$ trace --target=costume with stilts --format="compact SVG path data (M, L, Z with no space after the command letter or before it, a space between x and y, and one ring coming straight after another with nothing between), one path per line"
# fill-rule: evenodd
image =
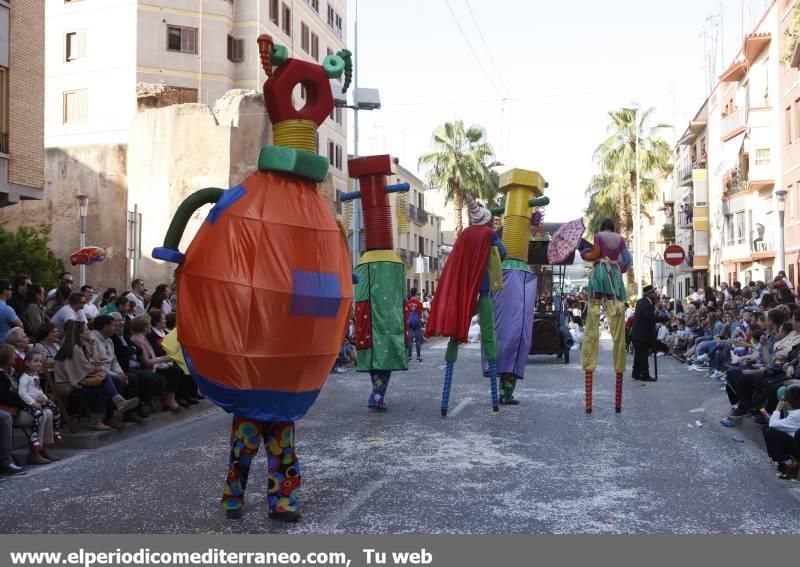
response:
M601 306L604 307L613 341L613 362L616 375L615 392L615 408L617 413L621 412L623 377L626 363L625 326L624 314L627 295L622 275L631 263L631 257L623 238L613 231L603 231L595 234L593 246L580 250L583 259L594 263L589 279L587 292L589 300L587 320L584 325L584 332L581 355L582 359L582 367L585 373L585 405L586 413L592 413L593 374L596 367L599 347L599 329Z
M468 204L471 224L457 239L440 278L431 308L425 336L443 336L450 337L445 355L446 367L441 409L442 415L446 417L455 363L457 359L459 344L468 342L468 333L470 321L477 306L481 330L481 341L488 360L493 411L499 411L497 387L497 341L494 326L494 315L490 291L496 291L502 288L502 273L501 262L506 254L506 247L491 227L487 225L492 224L492 213L468 196Z
M359 180L359 191L343 194L340 199L345 202L360 198L364 215L366 248L355 270L360 282L355 286L355 326L357 361L357 371L370 372L372 388L368 402L368 408L378 411L386 411L385 398L392 371L408 369L406 353L408 333L404 319L406 266L394 250L392 214L389 194L407 192L411 186L406 183L387 186L387 176L392 173L393 160L388 154L348 160L349 175Z
M517 169L513 169L501 175L499 182L500 191L505 193L505 208L491 209L494 214L503 214L503 241L507 248L507 255L502 264L503 272L503 288L492 294L496 335L498 344L497 371L499 378L499 401L501 405L515 405L519 403L514 396L517 381L524 378L526 365L531 346L537 287L537 280L528 263L530 236L535 207L542 207L549 204L549 199L542 196L547 184L538 172ZM537 219L541 219L541 214L537 214Z
M298 519L297 498L302 477L294 446L294 423L312 407L338 354L353 303L352 273L346 245L329 205L319 193L317 184L326 179L329 160L317 154L317 129L334 107L329 79L351 73L349 51L327 57L322 66L289 58L287 49L263 35L258 38L260 57L268 78L264 86L265 105L273 124L274 144L262 147L256 171L233 189L204 189L189 197L176 211L163 245L152 252L154 258L179 264L176 275L180 306L177 333L180 348L171 349L175 358L183 362L207 398L233 415L229 469L221 503L229 517L240 517L251 463L263 439L268 453L268 501L271 518L289 522ZM187 223L200 205L215 203L184 255L177 249ZM306 90L307 105L298 111L292 103L292 90L300 82Z

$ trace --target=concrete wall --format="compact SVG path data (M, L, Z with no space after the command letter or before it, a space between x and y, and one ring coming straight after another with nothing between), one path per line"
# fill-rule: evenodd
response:
M99 289L110 286L123 287L127 278L125 253L126 239L126 147L119 145L100 146L72 146L68 148L49 148L45 150L45 176L44 199L40 201L24 201L15 206L0 210L0 221L7 221L12 230L21 224L30 225L52 224L53 228L50 245L54 252L74 274L77 283L78 268L69 266L69 256L79 248L80 221L76 195L82 192L90 197L86 226L86 243L109 248L109 256L103 263L87 266L86 281ZM41 282L48 285L56 282Z

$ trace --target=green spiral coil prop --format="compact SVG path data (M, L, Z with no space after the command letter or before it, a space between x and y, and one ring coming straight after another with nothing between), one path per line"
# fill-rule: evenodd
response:
M353 75L353 71L352 54L350 50L345 49L338 51L337 56L341 57L345 64L345 71L344 69L345 77L344 85L341 93L346 93L351 84Z

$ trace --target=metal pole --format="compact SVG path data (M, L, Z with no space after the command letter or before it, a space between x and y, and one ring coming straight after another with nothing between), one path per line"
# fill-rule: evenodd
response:
M635 110L635 118L636 140L635 148L636 152L636 215L634 219L636 240L635 241L635 252L637 288L637 296L642 297L642 253L641 230L641 203L640 180L640 166L639 147L640 143L639 136L639 107L637 106Z
M778 205L779 209L778 213L779 219L779 229L776 259L775 260L775 275L780 271L785 271L785 247L784 230L785 216L784 203L780 202L786 198L782 195L778 197L779 202Z
M82 249L86 246L85 235L85 225L86 217L81 211L80 218L80 248ZM86 284L85 277L85 264L80 264L79 269L79 278L80 286L82 287Z
M356 0L355 4L354 29L354 48L353 52L354 66L354 88L353 92L354 98L354 157L358 157L359 153L359 144L358 93L358 75L359 67L357 59L358 55L358 26L357 22L358 14L358 1ZM361 209L360 198L353 202L352 229L353 240L352 247L352 263L354 270L357 265L360 257L360 245ZM354 191L359 191L359 181L356 177L354 181Z

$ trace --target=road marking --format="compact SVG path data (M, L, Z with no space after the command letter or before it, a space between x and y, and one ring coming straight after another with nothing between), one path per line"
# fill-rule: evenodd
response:
M334 516L332 522L333 529L335 528L344 521L359 507L373 495L378 490L389 481L386 479L382 480L374 481L368 484L359 492L355 496L346 507Z
M463 399L450 413L449 411L447 416L454 417L464 409L468 404L472 402L472 398L468 398Z

